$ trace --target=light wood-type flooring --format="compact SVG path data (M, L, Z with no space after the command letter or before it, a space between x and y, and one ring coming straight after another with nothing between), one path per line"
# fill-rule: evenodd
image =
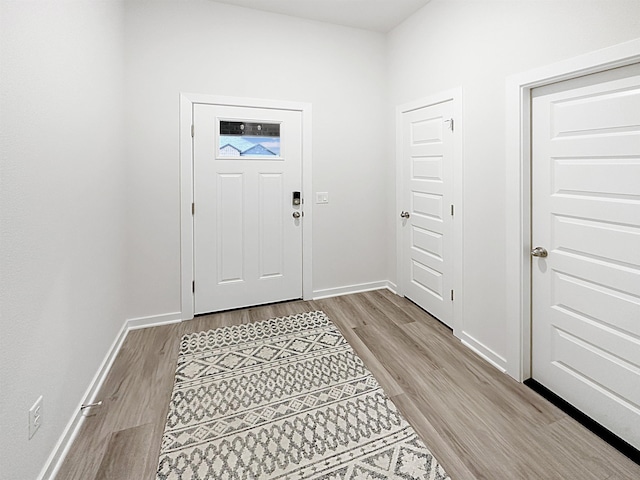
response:
M102 407L94 409L85 421L58 474L57 480L154 480L180 339L182 334L314 310L323 310L338 327L379 382L453 479L530 479L623 480L640 479L640 467L601 440L527 387L498 371L463 345L447 328L409 301L383 290L308 302L298 301L201 316L183 323L130 331L104 383L98 398L104 402Z

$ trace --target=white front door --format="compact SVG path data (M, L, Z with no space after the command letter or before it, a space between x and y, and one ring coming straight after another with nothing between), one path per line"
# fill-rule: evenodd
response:
M636 65L538 88L532 92L532 246L539 247L532 259L532 377L635 447L640 449L640 67Z
M194 136L194 242L195 314L293 299L302 298L302 206L301 202L302 122L300 111L201 104L193 106Z
M405 209L402 213L402 267L401 272L405 295L449 327L453 328L453 163L453 100L401 113L401 162L403 162L402 203Z

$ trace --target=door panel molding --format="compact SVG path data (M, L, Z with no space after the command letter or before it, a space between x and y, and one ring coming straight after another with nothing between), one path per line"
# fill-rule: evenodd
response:
M637 39L539 68L508 77L506 84L506 242L506 285L507 373L519 382L531 378L531 263L530 259L531 243L531 113L530 102L532 89L558 82L633 64L640 62L640 39Z
M404 295L406 290L403 277L403 264L408 261L403 250L403 232L401 223L400 212L409 207L406 203L403 190L405 170L403 158L403 115L412 111L433 106L451 101L453 110L453 202L454 206L452 255L453 259L453 287L455 294L452 317L454 336L465 339L463 315L464 296L463 287L463 132L464 125L462 111L463 90L461 86L397 106L396 114L396 207L394 220L396 227L396 287L398 295ZM412 130L411 134L416 143L428 144L441 136L442 124L427 121ZM436 181L442 173L438 157L425 157L417 164L412 166L415 175ZM442 205L442 214L449 215L450 205ZM423 199L425 206L431 205L427 200ZM450 292L445 292L448 297Z
M194 201L193 154L193 139L192 135L193 109L195 104L203 104L298 111L302 114L302 198L307 200L304 205L305 220L302 224L302 262L303 274L302 285L303 299L309 300L313 297L312 278L312 232L313 204L311 200L312 188L311 168L312 164L311 131L312 108L310 103L223 96L193 93L180 93L180 189L181 271L180 287L181 291L181 320L187 320L194 317L194 297L192 289L192 282L194 278L194 245L192 205Z

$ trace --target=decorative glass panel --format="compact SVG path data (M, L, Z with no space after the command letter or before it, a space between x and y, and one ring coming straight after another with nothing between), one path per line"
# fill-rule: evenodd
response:
M229 121L221 120L219 124L219 157L272 157L276 158L280 157L280 123L274 123L247 122L235 121Z

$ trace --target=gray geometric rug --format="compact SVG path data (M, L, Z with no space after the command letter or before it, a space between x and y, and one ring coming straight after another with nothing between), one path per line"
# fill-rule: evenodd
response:
M318 311L185 335L182 339L174 386L157 471L157 480L305 479L350 480L399 479L450 479L446 473L398 411L340 333L323 312Z

